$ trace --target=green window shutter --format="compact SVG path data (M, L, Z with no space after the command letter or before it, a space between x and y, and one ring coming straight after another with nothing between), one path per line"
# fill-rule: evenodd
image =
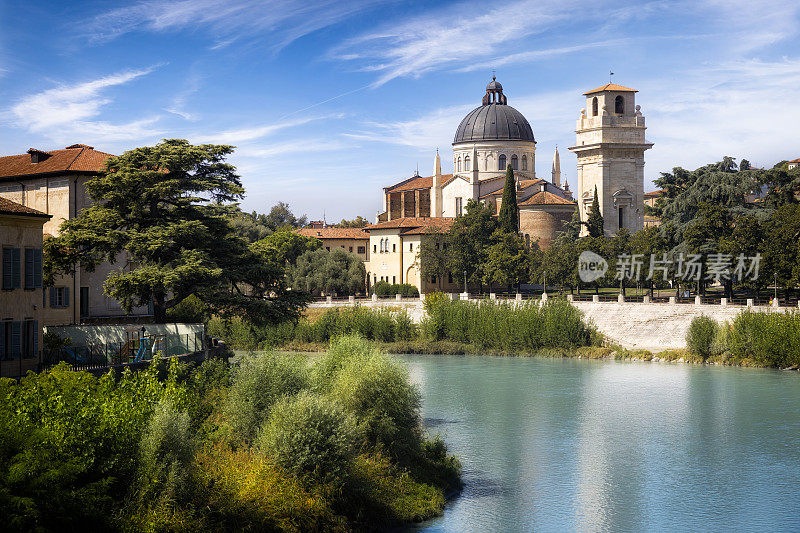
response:
M25 248L24 251L25 266L24 269L24 280L25 278L24 287L26 289L32 289L35 287L34 266L34 255L35 250L31 248Z
M39 329L39 322L35 320L33 322L33 355L36 356L39 351L38 339Z
M12 248L12 288L16 289L21 287L21 248Z
M34 249L34 288L42 288L43 284L43 253L42 249Z
M11 322L11 357L15 359L21 357L21 343L22 323L18 321Z
M9 290L13 288L12 267L13 253L11 248L3 248L2 253L2 272L3 276L2 281L2 289Z
M50 290L50 294L49 298L50 302L50 307L52 308L56 307L56 288L51 286Z

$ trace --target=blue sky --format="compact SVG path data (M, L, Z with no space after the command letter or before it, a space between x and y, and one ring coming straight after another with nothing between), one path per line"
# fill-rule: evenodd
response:
M548 178L554 146L561 146L562 168L572 183L576 158L565 149L573 143L575 120L584 104L583 92L607 82L610 69L617 83L638 89L637 101L648 120L648 139L656 144L646 155L646 180L677 165L692 168L728 155L746 158L760 167L799 157L800 79L800 1L711 0L591 3L572 1L448 2L257 0L154 0L126 2L0 2L0 155L22 153L31 146L47 150L81 142L114 154L167 137L237 145L233 158L248 192L242 208L264 211L278 201L287 201L295 212L335 221L360 215L373 218L380 202L380 188L411 176L418 164L422 175L430 175L436 147L443 153L443 171L451 171L450 144L461 117L478 105L494 68L511 105L526 114L537 139L536 174Z

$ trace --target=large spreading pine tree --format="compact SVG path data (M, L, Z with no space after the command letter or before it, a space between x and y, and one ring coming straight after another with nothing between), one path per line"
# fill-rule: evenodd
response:
M597 187L595 185L593 202L590 208L587 220L585 224L590 237L602 237L604 234L604 221L600 211Z
M502 202L499 214L499 221L500 229L506 232L515 234L519 232L519 221L515 179L512 166L509 164L507 167L505 184L502 198Z

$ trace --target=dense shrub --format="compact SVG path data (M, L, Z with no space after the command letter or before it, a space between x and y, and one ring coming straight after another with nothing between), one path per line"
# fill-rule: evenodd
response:
M712 348L717 332L718 326L716 321L709 317L705 316L700 316L693 319L687 332L686 340L688 348L694 353L701 356L703 359L707 359L712 353Z
M374 294L380 297L393 297L399 294L403 297L419 297L419 290L413 285L405 283L401 284L390 284L385 281L380 281L374 285L373 290Z
M268 352L260 354L250 354L243 357L232 378L232 382L223 411L234 439L251 444L259 429L267 419L272 405L286 395L292 395L307 387L309 383L308 373L302 360L295 356L277 354Z
M748 358L758 365L784 367L800 364L800 314L796 311L788 311L784 313L772 312L761 312L745 310L732 321L728 338L728 343L732 358L737 362Z
M326 343L337 336L356 334L367 339L388 342L411 339L416 333L416 327L412 322L405 310L395 311L384 309L374 310L360 306L347 307L330 309L312 324L307 324L297 328L295 338L300 341Z
M257 441L257 448L269 456L280 468L310 482L339 483L346 479L356 454L357 432L354 421L335 400L306 392L302 392L292 397L283 399L277 403L260 431Z
M185 499L190 485L190 468L194 458L195 442L190 426L190 418L188 413L176 410L170 399L165 399L158 404L148 424L141 441L138 486L140 501L145 502L151 499L163 499L169 501L181 501Z
M345 361L341 368L336 374L331 386L331 395L342 403L348 411L356 416L360 431L369 446L381 450L385 450L390 456L406 463L416 451L421 441L420 426L420 397L418 392L409 382L406 370L383 354L374 353L367 356L353 357ZM355 342L366 343L362 339Z
M339 372L348 361L365 360L380 353L377 348L364 341L364 339L354 335L333 338L331 341L329 347L325 354L315 362L312 371L313 379L316 389L323 392L327 392Z

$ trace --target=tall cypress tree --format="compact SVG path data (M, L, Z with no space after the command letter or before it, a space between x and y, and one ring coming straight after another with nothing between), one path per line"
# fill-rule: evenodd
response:
M593 202L590 208L588 217L585 223L590 237L602 237L604 234L604 220L600 212L597 187L595 185Z
M502 197L502 202L499 214L499 221L500 229L509 233L519 233L519 222L515 180L512 167L509 163L507 167L505 185Z

